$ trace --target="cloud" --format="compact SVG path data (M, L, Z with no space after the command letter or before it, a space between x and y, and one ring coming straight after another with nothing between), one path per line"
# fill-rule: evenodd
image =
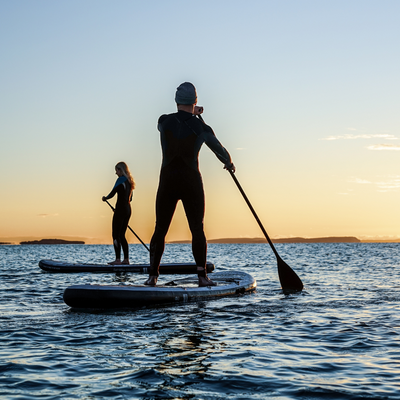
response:
M321 140L326 140L330 141L335 140L347 140L364 139L379 138L389 140L398 140L398 138L393 135L389 134L346 134L344 135L330 136L326 138L318 139Z
M374 144L376 145L371 145L367 147L367 149L372 150L392 150L399 151L400 149L400 145L382 144Z
M56 213L54 214L39 214L36 216L42 217L40 218L55 217L59 215L60 214Z
M400 187L400 176L396 176L389 179L385 181L377 182L376 183L379 192L386 192L399 189Z
M351 183L362 184L369 184L374 185L377 189L378 192L382 192L397 191L400 187L400 175L394 175L378 181L373 182L368 180L353 177L349 179L350 184Z
M350 183L363 184L370 184L373 182L370 182L370 181L358 178L350 178L349 181Z

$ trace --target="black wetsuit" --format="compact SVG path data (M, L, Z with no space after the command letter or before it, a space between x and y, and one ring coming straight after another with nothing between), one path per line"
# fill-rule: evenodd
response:
M158 123L160 133L163 158L156 201L156 227L150 243L150 275L158 276L160 262L165 246L165 240L178 200L182 201L192 235L192 251L197 266L203 267L205 272L206 263L207 245L203 226L205 202L202 178L198 166L198 155L201 147L204 142L216 155L223 164L231 164L230 155L220 143L211 128L192 114L184 111L180 111L176 113L160 116Z
M120 176L117 180L114 187L106 199L110 199L116 194L118 194L112 222L112 233L114 249L115 249L116 258L119 259L121 255L121 245L124 255L125 260L129 258L129 247L125 235L131 214L131 208L130 203L132 200L131 185L125 176Z

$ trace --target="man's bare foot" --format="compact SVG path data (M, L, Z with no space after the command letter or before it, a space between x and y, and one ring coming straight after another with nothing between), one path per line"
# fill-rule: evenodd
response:
M107 263L110 265L121 265L122 263L120 259L116 259L115 261Z
M130 263L129 264L129 259L124 259L122 262L123 265L129 265Z
M158 276L149 276L149 277L145 282L144 284L147 285L151 286L155 286L157 282L158 278Z
M216 286L218 285L207 277L198 276L199 282L199 287Z

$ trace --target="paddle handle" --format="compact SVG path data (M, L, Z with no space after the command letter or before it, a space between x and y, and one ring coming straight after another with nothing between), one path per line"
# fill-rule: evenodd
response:
M131 228L128 224L128 227L130 230L136 237L146 249L150 252L150 250L146 245L140 238ZM111 208L115 213L115 208L106 200L105 201Z
M233 171L229 169L228 170L229 172L234 181L243 197L251 211L256 220L264 235L272 249L278 259L280 259L280 257L272 242L269 237L260 220L250 202L247 196L242 188Z

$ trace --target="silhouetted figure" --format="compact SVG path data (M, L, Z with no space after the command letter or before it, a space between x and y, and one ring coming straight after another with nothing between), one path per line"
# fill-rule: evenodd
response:
M207 244L203 226L205 203L203 185L198 163L198 155L203 142L207 145L224 165L226 169L235 170L229 154L216 137L212 129L196 116L203 112L203 108L197 106L197 95L195 87L191 83L185 82L177 88L175 99L178 111L168 115L163 115L159 118L158 127L160 134L163 157L156 200L156 223L155 230L150 243L150 266L149 277L145 283L147 285L155 285L159 275L159 266L165 245L165 237L168 231L178 200L182 201L192 236L192 251L197 267L199 286L211 286L216 284L207 277L206 266Z
M115 261L108 263L109 265L129 264L129 247L125 236L131 214L131 209L132 193L135 187L135 183L127 165L125 162L119 162L115 167L116 174L119 176L111 192L107 196L103 196L101 200L105 201L113 197L117 193L117 200L112 221L112 235L115 254ZM121 246L125 257L121 263Z

